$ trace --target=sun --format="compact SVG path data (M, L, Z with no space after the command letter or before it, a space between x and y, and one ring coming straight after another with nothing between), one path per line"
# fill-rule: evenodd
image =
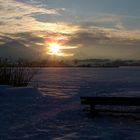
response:
M47 45L46 50L47 48L46 52L48 55L53 56L66 57L70 57L74 56L74 53L67 52L67 50L72 49L78 48L75 46L64 46L63 42L61 41L62 42L58 41L60 42L57 41L53 42L51 41L45 44Z
M48 54L53 55L61 56L62 52L61 54L61 46L59 44L55 43L50 43L52 44L49 44L48 50L49 48Z

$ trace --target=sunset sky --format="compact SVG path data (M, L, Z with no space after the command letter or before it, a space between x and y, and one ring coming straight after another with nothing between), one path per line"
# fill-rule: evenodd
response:
M47 58L51 55L57 55L64 58L66 57L72 59L76 58L80 59L93 58L125 59L140 59L140 0L0 0L0 56L5 57L13 56L29 58L39 57L40 58ZM59 50L53 50L55 45L56 49L60 46Z

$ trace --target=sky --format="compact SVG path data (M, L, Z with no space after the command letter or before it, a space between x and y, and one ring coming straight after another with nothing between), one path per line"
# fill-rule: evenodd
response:
M140 60L140 0L0 0L0 57L23 57L26 59L37 58L35 59L44 58L48 58L53 55L57 55L64 59L86 59L90 58L111 59L133 59ZM59 47L60 45L60 50L56 50L52 53L52 46Z

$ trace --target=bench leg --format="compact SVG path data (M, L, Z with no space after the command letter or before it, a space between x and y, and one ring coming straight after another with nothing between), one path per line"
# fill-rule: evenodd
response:
M93 111L95 110L95 105L90 105L90 110Z
M95 109L95 105L90 105L90 112L93 114L97 114L97 110Z

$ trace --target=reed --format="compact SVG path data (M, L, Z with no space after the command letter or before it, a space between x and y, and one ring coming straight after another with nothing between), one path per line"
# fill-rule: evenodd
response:
M23 86L27 86L31 81L33 77L36 73L36 70L29 67L22 67L20 66L12 67L2 66L4 67L0 67L0 84L3 85L10 85L18 87Z

